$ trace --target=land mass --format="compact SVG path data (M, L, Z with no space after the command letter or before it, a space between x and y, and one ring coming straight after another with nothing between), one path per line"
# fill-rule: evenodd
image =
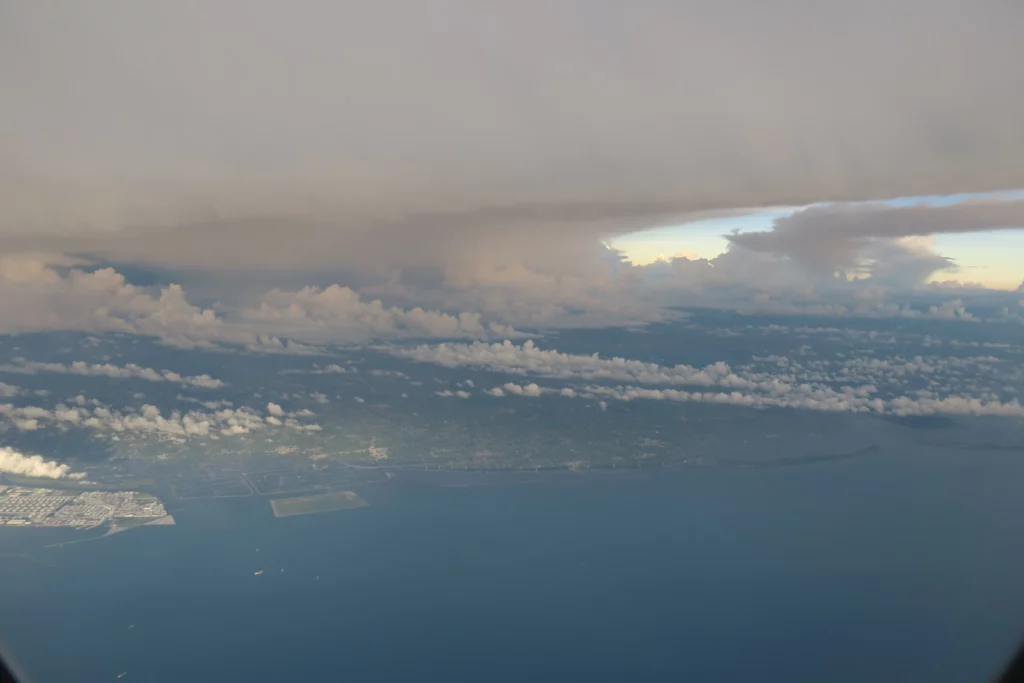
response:
M275 499L270 502L276 517L310 514L338 510L364 507L369 504L357 494L351 491L342 491L331 493Z
M149 494L131 491L79 490L0 485L0 526L11 527L72 527L78 529L90 529L109 523L111 533L157 520L164 520L162 524L174 524L173 519L158 499Z

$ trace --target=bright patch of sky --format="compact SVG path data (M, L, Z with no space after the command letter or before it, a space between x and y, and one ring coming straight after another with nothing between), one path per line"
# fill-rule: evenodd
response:
M953 279L963 282L980 283L990 288L1005 289L1016 289L1024 280L1024 229L962 234L952 234L936 235L933 248L939 253L954 259L959 267L956 273L937 273L930 279L939 281Z
M772 207L741 215L706 219L678 225L661 227L620 236L610 241L609 245L622 251L633 264L642 265L678 257L713 259L725 252L729 245L726 235L733 232L770 230L775 219L790 215L807 207ZM933 244L938 253L955 260L960 269L956 273L937 272L930 280L939 281L954 279L964 282L979 283L991 288L1014 289L1024 281L1024 229L936 235ZM907 206L916 204L949 205L968 200L985 198L1018 199L1024 198L1023 190L994 193L967 193L954 195L903 197L887 201L894 206Z
M643 265L680 256L691 258L713 258L726 251L728 244L725 236L734 231L749 231L770 230L775 219L790 215L804 207L775 207L741 215L700 220L680 225L668 226L620 236L610 241L609 245L622 251L634 265Z

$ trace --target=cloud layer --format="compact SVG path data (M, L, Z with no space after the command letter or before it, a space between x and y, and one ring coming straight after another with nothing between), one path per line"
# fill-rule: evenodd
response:
M501 344L450 344L384 349L397 356L448 367L477 367L498 373L544 377L572 382L574 386L546 387L533 382L526 384L509 382L481 391L491 397L556 395L569 398L627 401L639 399L715 403L760 408L783 408L838 412L857 412L900 415L956 414L1024 417L1024 406L1020 405L1017 387L1024 386L1024 372L1012 362L988 356L845 357L833 359L769 356L733 368L722 361L699 369L686 365L667 366L618 357L608 358L538 349L531 341L519 346L507 341ZM695 391L680 389L676 386L703 387ZM842 332L819 327L821 333Z
M330 344L360 344L399 339L513 339L555 328L637 326L683 317L682 307L721 307L747 312L864 317L930 317L972 321L1024 322L1024 310L1015 295L961 286L957 283L907 289L908 281L929 270L928 259L945 260L923 248L878 242L875 250L886 244L899 254L872 262L873 278L853 280L808 277L787 255L736 247L712 260L679 258L638 268L621 262L617 253L604 248L589 274L545 272L518 267L449 271L448 278L418 287L398 280L363 287L364 292L338 284L290 289L246 286L240 301L195 305L184 287L174 283L145 287L134 285L114 268L93 266L81 259L42 253L0 256L0 334L54 331L114 332L151 336L178 347L233 347L263 353L320 354ZM37 366L34 370L118 376L161 377L178 383L215 387L216 379L189 378L145 368Z
M509 262L562 257L580 243L701 210L1024 187L1024 90L1013 86L1012 65L1024 62L1018 27L1024 23L1021 3L919 0L824 3L807 0L691 0L624 5L618 2L514 3L497 9L467 0L447 0L442 7L410 0L358 3L306 0L293 4L216 0L94 6L17 0L5 4L0 36L0 195L0 233L59 231L81 236L48 242L73 251L204 266L345 266L371 268ZM128 226L192 226L185 230L109 232Z
M0 334L7 333L67 330L132 333L158 337L171 344L188 347L217 344L241 345L257 351L302 353L315 351L302 342L361 342L380 337L443 338L503 337L517 334L512 327L494 322L485 323L479 313L452 314L420 308L385 307L379 300L365 301L353 289L336 285L290 291L275 289L258 296L252 305L231 310L228 314L190 304L183 287L173 283L157 289L133 286L114 268L84 269L81 262L50 254L25 254L0 257ZM82 368L68 372L111 372L115 370ZM136 369L140 376L148 374L143 367Z

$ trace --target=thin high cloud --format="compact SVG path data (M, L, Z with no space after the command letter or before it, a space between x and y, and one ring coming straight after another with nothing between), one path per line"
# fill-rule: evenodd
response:
M1021 3L924 0L847 2L703 0L632 4L615 2L515 3L496 8L467 0L364 3L313 1L287 3L199 0L174 3L61 4L17 1L5 3L0 28L0 193L0 232L23 236L4 243L205 266L438 265L533 259L557 262L583 242L702 210L1024 187L1024 89L1013 86L1013 65L1024 62ZM186 230L111 232L126 226L172 227L192 225ZM57 231L66 235L49 243L39 233Z

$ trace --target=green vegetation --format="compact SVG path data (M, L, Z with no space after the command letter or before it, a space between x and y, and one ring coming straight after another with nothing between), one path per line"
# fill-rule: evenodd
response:
M272 508L276 517L281 517L363 507L369 504L352 490L332 493L270 500Z

